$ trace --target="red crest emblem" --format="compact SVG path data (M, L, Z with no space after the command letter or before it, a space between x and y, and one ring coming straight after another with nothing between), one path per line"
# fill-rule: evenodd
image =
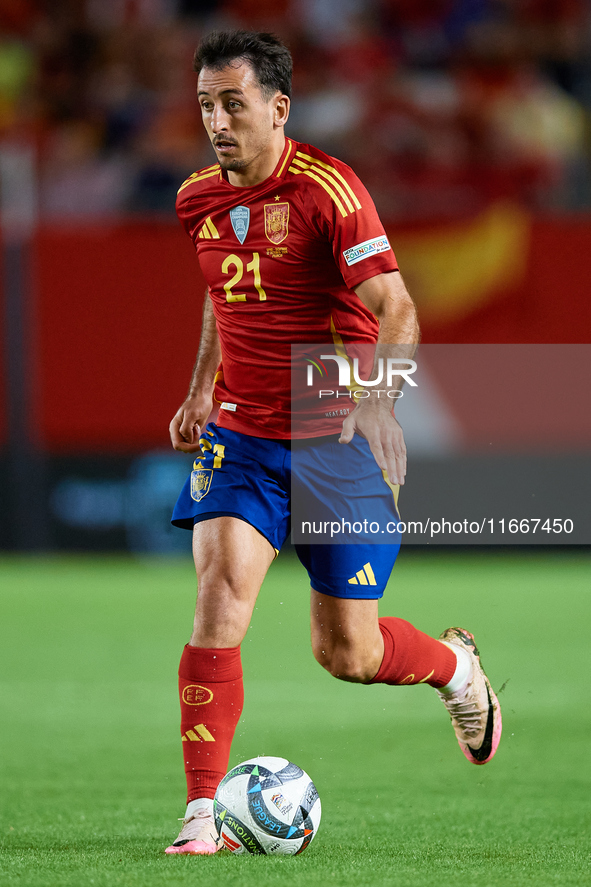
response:
M285 202L281 203L267 204L264 206L265 214L265 233L267 237L272 243L277 244L281 243L288 236L289 207L289 203Z

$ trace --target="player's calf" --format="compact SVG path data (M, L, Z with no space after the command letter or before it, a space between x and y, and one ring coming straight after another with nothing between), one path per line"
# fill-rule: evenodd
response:
M329 596L312 590L311 605L311 631L312 649L316 661L332 675L341 680L360 683L369 683L377 673L384 654L384 646L377 618L377 600L346 599Z

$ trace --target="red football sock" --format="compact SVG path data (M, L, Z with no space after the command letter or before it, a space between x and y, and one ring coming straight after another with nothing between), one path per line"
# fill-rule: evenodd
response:
M397 617L379 618L379 625L384 641L384 656L379 670L371 683L384 683L392 685L405 685L426 683L434 687L442 687L449 683L456 668L456 656L447 646L417 629L408 622Z
M244 698L240 652L240 647L219 649L200 648L186 645L181 658L179 669L179 691L181 710L181 727L184 762L188 793L187 802L202 797L213 798L219 783L227 771L231 745L236 727L242 711Z

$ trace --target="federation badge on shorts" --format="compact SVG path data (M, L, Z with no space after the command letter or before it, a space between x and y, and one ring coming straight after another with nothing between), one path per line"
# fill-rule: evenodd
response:
M277 244L281 243L288 236L289 206L288 201L283 203L265 204L264 208L265 214L265 233L267 237L272 243Z
M211 486L213 473L213 469L206 469L202 467L201 463L197 463L191 473L191 497L194 501L198 502L206 496Z
M250 208L243 206L238 206L230 210L230 217L233 229L236 236L240 243L244 244L249 228L250 218Z

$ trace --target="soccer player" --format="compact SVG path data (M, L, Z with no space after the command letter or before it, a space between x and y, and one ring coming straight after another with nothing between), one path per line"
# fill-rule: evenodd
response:
M187 397L170 424L173 448L196 456L193 470L174 509L173 524L192 530L198 592L193 632L182 654L179 671L182 746L188 789L187 806L181 833L166 853L209 854L218 850L211 801L228 766L230 747L244 702L240 650L263 578L289 532L292 448L303 458L302 485L314 464L305 498L319 496L315 477L346 475L348 464L363 472L363 489L377 513L397 518L397 490L404 481L406 456L402 431L392 413L392 400L370 397L312 415L308 441L303 427L291 434L290 344L315 342L345 354L349 343L375 345L376 360L393 352L411 357L419 335L415 309L370 196L349 167L312 146L297 143L283 134L290 107L292 60L287 48L273 35L240 31L212 32L199 45L194 60L202 119L218 161L194 174L179 188L177 214L194 244L208 286L199 349ZM400 546L359 540L354 544L295 546L311 580L311 644L317 661L339 680L397 685L427 683L436 689L450 715L461 750L471 763L484 764L494 756L501 734L500 706L482 669L473 636L462 628L449 628L436 640L400 618L378 618L378 606ZM220 405L218 422L206 425L214 398Z

